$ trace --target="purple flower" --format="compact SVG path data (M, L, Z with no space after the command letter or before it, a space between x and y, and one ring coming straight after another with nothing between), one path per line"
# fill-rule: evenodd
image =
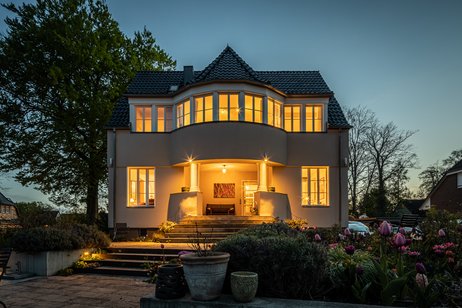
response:
M345 252L349 255L353 255L355 251L355 246L353 245L349 245L344 248Z
M415 266L416 268L417 273L422 274L426 274L426 269L423 263L421 262L417 262Z
M439 229L438 234L439 237L445 237L446 235L445 231L443 229Z
M379 232L382 236L386 236L390 235L392 231L392 227L391 226L387 221L383 221L380 225L379 228Z
M404 228L403 227L399 227L399 233L400 233L404 235L406 232Z
M178 251L178 256L189 254L193 253L190 251L180 251L179 253Z
M316 242L320 242L321 241L321 237L317 232L314 236L314 239Z
M345 228L343 234L344 232L344 235L348 237L349 236L351 236L351 232L349 228Z
M407 254L411 257L415 257L420 256L420 252L416 251L408 251Z
M398 247L400 247L406 244L406 239L404 235L400 233L397 233L394 238L394 244Z

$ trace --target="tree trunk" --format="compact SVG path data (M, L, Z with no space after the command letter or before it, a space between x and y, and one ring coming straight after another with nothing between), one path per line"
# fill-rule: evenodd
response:
M91 163L89 163L88 178L86 201L87 209L86 208L87 223L90 225L96 224L97 217L98 213L98 194L99 182L97 176L97 171L96 167Z

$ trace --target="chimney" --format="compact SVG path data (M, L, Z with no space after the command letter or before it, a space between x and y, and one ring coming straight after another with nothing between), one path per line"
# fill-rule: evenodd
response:
M193 66L184 66L184 84L186 84L190 82L194 77L194 75Z

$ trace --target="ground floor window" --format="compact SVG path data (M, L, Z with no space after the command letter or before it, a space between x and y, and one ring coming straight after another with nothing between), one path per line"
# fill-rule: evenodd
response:
M155 183L154 168L128 168L128 207L147 206L155 206Z
M302 206L328 206L328 192L329 182L328 175L329 167L302 167Z

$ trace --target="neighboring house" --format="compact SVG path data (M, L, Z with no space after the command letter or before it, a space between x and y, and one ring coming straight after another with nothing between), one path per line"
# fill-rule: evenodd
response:
M422 214L422 211L420 211L420 208L423 203L426 200L424 199L403 199L401 203L402 207L408 212L405 214L413 214L418 215Z
M350 127L336 99L318 71L254 71L231 47L226 47L214 61L201 71L194 71L192 66L185 66L183 71L143 71L136 74L123 97L116 105L107 132L109 176L109 227L124 225L129 228L145 229L156 228L165 220L178 221L184 217L217 214L244 216L257 215L284 218L306 218L311 225L324 226L339 224L346 226L348 219L347 183L348 131Z
M442 210L446 210L454 213L458 212L462 212L462 160L461 160L448 170L425 200L419 210L427 210L431 208L436 208Z
M1 192L0 195L0 228L15 228L19 227L18 212L16 207L12 201L4 196Z

